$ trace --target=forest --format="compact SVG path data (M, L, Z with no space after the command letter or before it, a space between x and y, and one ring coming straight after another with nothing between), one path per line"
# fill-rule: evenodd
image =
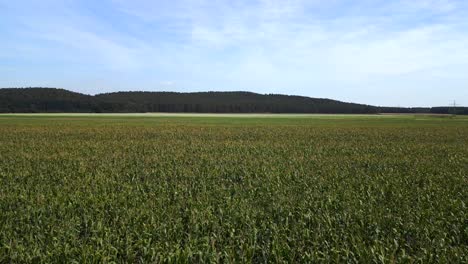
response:
M260 94L249 92L197 92L189 93L167 92L121 92L97 94L93 96L56 88L1 88L0 93L0 113L55 113L59 112L70 113L133 113L158 112L181 113L185 112L200 113L301 113L334 114L366 114L389 113L423 113L446 114L468 114L468 108L464 107L405 108L399 107L382 107L360 104L343 102L335 100L309 97L274 94Z

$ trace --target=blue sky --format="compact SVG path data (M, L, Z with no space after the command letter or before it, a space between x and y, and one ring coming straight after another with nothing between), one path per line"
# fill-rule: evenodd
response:
M220 91L245 90L263 93L293 94L388 106L425 106L446 105L455 100L462 105L468 105L468 1L462 0L243 0L152 0L36 0L25 1L0 0L0 87L14 87L37 86L60 87L90 94L123 90L176 91Z

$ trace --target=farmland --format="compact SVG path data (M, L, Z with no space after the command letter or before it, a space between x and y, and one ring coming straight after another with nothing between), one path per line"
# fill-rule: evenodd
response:
M0 115L0 262L74 262L80 263L113 262L364 262L392 263L397 262L435 262L468 263L468 117L409 115L396 116L294 115L83 115L52 115Z

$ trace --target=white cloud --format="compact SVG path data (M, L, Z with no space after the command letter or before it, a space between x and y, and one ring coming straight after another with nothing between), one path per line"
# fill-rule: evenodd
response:
M118 70L129 70L138 69L140 66L139 62L137 58L138 52L138 47L131 48L112 40L100 36L95 33L81 30L69 27L55 27L52 29L49 28L47 32L39 32L38 37L58 43L63 45L70 50L71 53L78 51L84 56L88 57L88 61L91 60L95 61L97 59L101 61L106 67Z
M133 1L111 0L107 15L118 17L118 21L109 21L82 7L83 2L46 0L56 9L48 9L37 2L32 9L20 13L21 26L15 27L15 34L24 34L32 39L28 54L42 59L50 54L100 70L104 69L114 73L110 78L122 88L141 79L141 85L171 89L203 90L214 89L249 89L265 92L301 93L306 95L337 98L350 101L350 95L368 93L372 85L387 92L408 89L417 82L439 84L456 78L457 84L450 82L455 88L468 79L451 73L461 68L466 69L468 59L467 4L461 1L441 0L355 1L351 7L341 0L289 0L228 1L194 0L166 1L138 0ZM1 54L19 54L21 44ZM389 83L400 88L390 89ZM313 91L310 87L325 87ZM29 49L26 44L21 50Z
M160 85L165 86L171 86L175 85L175 82L173 81L164 81L160 82Z
M447 12L455 10L457 8L457 4L456 1L450 0L414 0L408 1L404 0L406 1L401 1L400 4L401 5L406 8L419 9L423 9L430 10L438 12Z

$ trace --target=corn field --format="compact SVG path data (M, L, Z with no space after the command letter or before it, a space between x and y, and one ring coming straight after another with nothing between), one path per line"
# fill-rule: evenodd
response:
M460 117L398 116L380 117L348 116L259 117L171 116L24 116L2 115L0 119L0 263L100 263L105 262L128 263L315 263L319 262L382 263L468 263L468 119Z

